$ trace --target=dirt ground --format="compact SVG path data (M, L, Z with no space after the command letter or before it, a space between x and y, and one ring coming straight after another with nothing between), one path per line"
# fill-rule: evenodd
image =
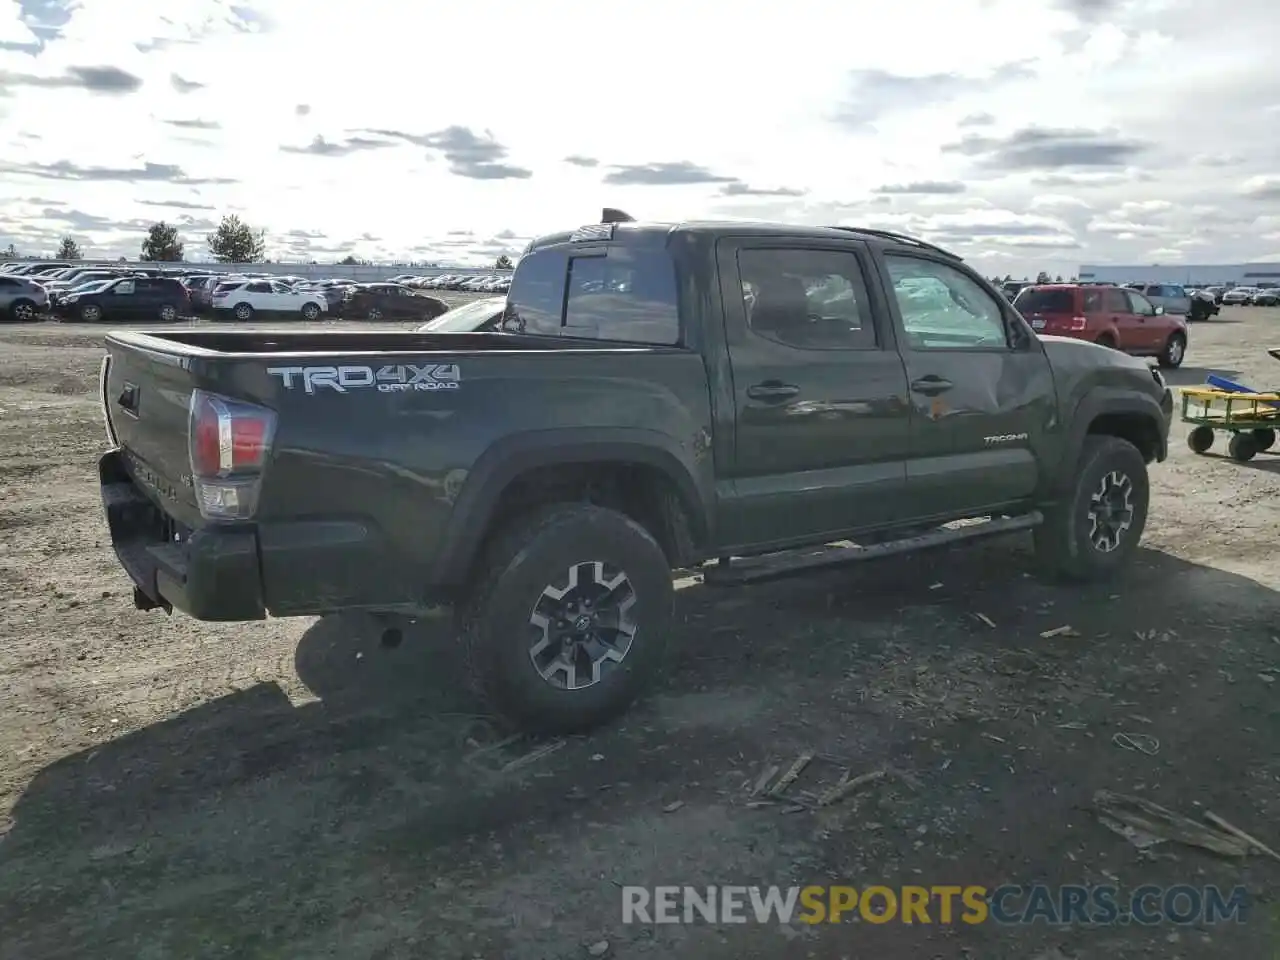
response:
M0 326L0 958L282 958L556 960L563 958L923 958L1272 958L1280 948L1280 915L1273 900L1280 864L1260 856L1236 861L1170 842L1143 852L1099 824L1088 804L1098 788L1140 795L1196 818L1207 809L1280 847L1280 455L1245 464L1190 454L1176 425L1170 461L1156 468L1146 547L1123 580L1087 591L1044 585L1025 574L1029 551L1020 539L747 588L718 589L682 582L674 660L660 690L616 725L504 772L529 746L507 745L463 692L449 630L430 625L387 650L370 623L354 618L220 626L135 610L102 523L94 465L105 441L94 394L102 331L72 325ZM1246 885L1256 900L1244 922L1197 926L799 925L622 925L620 886L631 884L979 884L1034 883ZM1254 385L1280 384L1280 367L1262 348L1280 345L1280 311L1245 307L1193 328L1188 362L1174 382L1199 383L1210 369ZM743 786L805 750L839 757L857 774L887 767L891 775L821 813L750 804ZM1077 635L1042 638L1041 632L1069 625Z

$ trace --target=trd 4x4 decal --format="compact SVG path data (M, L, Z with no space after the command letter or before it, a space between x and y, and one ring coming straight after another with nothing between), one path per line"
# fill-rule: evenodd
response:
M300 387L308 394L314 394L321 388L343 393L353 389L375 388L381 392L456 390L460 388L460 370L457 364L432 364L422 365L405 364L383 366L379 368L352 365L300 367L269 367L267 373L280 378L285 389L292 390Z

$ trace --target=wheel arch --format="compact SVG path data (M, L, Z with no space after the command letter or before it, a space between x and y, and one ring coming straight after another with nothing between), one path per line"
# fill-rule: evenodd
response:
M1163 461L1167 455L1167 434L1165 415L1155 397L1097 389L1086 395L1075 409L1067 437L1067 446L1058 479L1059 490L1066 489L1075 474L1086 439L1092 435L1106 435L1118 437L1132 443L1139 451L1147 463Z
M654 431L630 428L586 431L580 429L540 431L509 438L492 445L473 466L455 502L434 565L433 580L449 587L464 584L489 538L519 513L556 502L586 501L617 509L646 527L662 546L673 566L690 561L711 536L712 492L672 438Z

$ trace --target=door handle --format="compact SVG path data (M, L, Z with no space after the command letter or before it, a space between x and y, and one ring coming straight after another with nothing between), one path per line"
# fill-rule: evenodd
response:
M138 401L138 390L135 384L125 383L117 401L118 405L123 409L130 412L136 412Z
M798 386L783 383L776 381L768 381L748 387L747 396L752 399L770 401L775 401L787 399L796 396L801 391Z
M933 396L951 389L954 385L951 381L936 375L929 375L911 382L911 389L915 392L928 396Z

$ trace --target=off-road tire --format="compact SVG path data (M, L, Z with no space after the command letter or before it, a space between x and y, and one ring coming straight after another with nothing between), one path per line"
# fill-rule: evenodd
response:
M1211 448L1215 439L1215 433L1212 427L1205 425L1200 425L1195 427L1188 433L1187 444L1190 450L1197 454L1203 454Z
M1041 571L1050 577L1083 582L1105 580L1120 570L1127 562L1138 545L1144 529L1149 505L1149 483L1145 460L1139 450L1127 441L1113 436L1089 435L1085 440L1077 465L1074 479L1060 501L1046 510L1044 523L1033 532L1036 556ZM1130 526L1122 535L1118 546L1110 552L1102 552L1090 539L1091 521L1089 511L1092 498L1104 478L1113 472L1128 477L1132 487L1131 501L1133 510Z
M1179 368L1185 358L1186 338L1182 333L1172 333L1158 357L1158 363L1162 368L1173 369Z
M670 566L659 544L646 529L619 512L588 504L560 504L543 508L513 521L495 536L481 557L479 579L460 611L462 637L473 688L490 708L524 731L559 734L581 732L599 725L624 711L661 671L674 602ZM592 686L577 690L558 689L542 677L530 658L530 614L549 581L576 564L601 560L626 572L637 596L630 613L639 627L624 659Z

